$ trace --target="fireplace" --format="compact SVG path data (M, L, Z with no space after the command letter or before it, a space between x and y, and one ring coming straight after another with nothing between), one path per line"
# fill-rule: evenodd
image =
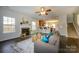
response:
M21 37L23 37L24 38L29 36L30 34L30 28L22 28L21 31Z

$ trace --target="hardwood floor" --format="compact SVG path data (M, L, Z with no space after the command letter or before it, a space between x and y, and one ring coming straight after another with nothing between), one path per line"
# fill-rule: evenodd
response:
M62 36L61 35L60 41L60 45L59 52L64 53L79 53L79 39L77 38L73 38Z
M18 53L18 51L14 49L13 49L12 45L17 43L20 42L21 42L28 39L29 37L25 39L21 38L17 38L9 40L8 40L1 42L0 43L0 53Z

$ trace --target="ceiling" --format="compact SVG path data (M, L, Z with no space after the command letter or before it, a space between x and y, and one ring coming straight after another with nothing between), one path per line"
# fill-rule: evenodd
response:
M73 13L76 9L78 7L74 6L45 6L45 8L50 9L48 8L52 9L52 12L48 12L50 13L46 16L40 16L34 12L41 10L40 9L40 6L9 6L9 8L13 10L18 12L23 13L33 18L38 19L51 19L58 16L62 14L69 14Z

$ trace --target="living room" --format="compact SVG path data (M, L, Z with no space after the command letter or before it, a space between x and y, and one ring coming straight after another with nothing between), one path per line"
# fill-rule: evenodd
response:
M77 33L78 35L79 29L78 31L79 25L76 23L79 22L77 19L78 17L79 19L78 13L79 7L75 7L71 6L67 7L68 6L47 6L49 7L45 6L42 7L38 6L1 6L0 9L0 46L2 47L0 51L3 53L18 53L16 52L21 53L35 53L33 52L37 53L41 52L41 53L45 52L46 54L46 52L51 53L58 53L59 51L60 40L58 36L55 35L59 35L64 36L66 37L69 37L68 32L69 34L68 29L68 24L66 23L73 23L74 26ZM56 42L58 42L56 46L52 47L48 44L40 42L40 43L35 41L35 40L32 39L36 36L39 37L39 36L42 37L44 35L46 34L44 33L50 33L50 29L52 28L52 32L54 33L53 36L54 36L53 39L56 39L59 40ZM50 43L55 44L55 42L54 42L55 40L52 42L51 43L51 39L49 39L50 41ZM43 35L40 35L40 33L43 34ZM70 52L70 51L66 51L66 52ZM63 39L61 40L65 39L64 37ZM71 51L71 52L75 52L73 51ZM66 46L69 47L71 46ZM69 11L66 11L67 10ZM72 16L73 15L75 16ZM42 45L39 45L40 44Z

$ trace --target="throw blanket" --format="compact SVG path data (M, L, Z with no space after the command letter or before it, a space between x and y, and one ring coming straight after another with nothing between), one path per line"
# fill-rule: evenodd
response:
M50 42L49 41L49 39L52 34L51 32L47 35L49 36L46 35L42 37L42 41L46 43Z

